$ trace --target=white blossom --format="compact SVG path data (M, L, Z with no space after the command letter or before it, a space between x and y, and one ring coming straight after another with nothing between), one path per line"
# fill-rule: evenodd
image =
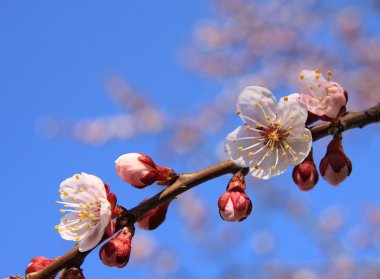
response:
M298 98L294 97L282 97L277 105L276 100L270 91L266 88L255 86L244 88L237 101L237 113L246 125L237 128L226 137L225 150L229 158L236 164L242 167L248 167L251 174L255 177L263 179L268 179L282 173L291 165L297 165L303 161L310 151L312 143L312 137L310 131L304 127L307 118L308 112L306 105Z
M61 220L60 224L56 228L63 239L75 241L79 242L79 250L82 252L87 251L95 247L100 241L104 234L104 232L111 219L111 204L108 202L106 190L103 182L96 176L84 173L81 173L67 179L61 183L59 191L62 201L55 203L63 204L64 208L59 211L62 213L66 213Z

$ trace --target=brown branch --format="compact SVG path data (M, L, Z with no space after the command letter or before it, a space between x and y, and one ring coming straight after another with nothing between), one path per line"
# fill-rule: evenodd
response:
M235 165L232 161L228 160L211 166L196 172L180 174L174 183L161 192L128 211L126 217L135 221L139 219L151 210L164 203L173 199L180 194L198 185L228 173L233 173L241 169L239 166ZM361 128L369 124L379 122L380 120L380 102L377 105L361 112L350 112L340 119L339 124L334 125L327 121L309 128L313 136L313 142L327 136L346 131L353 128ZM79 267L83 262L89 251L82 253L76 248L56 260L40 271L27 275L26 278L33 279L43 279L48 278L52 275L65 268L69 268L74 266Z

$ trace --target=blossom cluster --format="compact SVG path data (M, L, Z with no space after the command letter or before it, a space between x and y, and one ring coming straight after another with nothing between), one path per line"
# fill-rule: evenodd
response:
M299 76L299 91L288 95L281 98L278 103L273 95L267 88L256 86L251 86L244 89L238 98L236 113L243 119L244 125L238 127L226 137L225 146L226 155L237 165L244 168L248 168L251 175L260 179L267 179L281 174L290 166L296 166L293 172L293 179L301 190L311 190L318 181L318 174L312 156L312 135L307 126L319 119L329 121L334 125L338 123L340 118L346 111L346 106L348 99L348 93L336 82L332 81L332 74L329 70L327 81L318 69L314 71L310 70L303 70ZM320 171L324 179L333 185L338 185L351 173L351 163L343 151L341 143L342 136L337 134L329 146L325 157L320 163Z

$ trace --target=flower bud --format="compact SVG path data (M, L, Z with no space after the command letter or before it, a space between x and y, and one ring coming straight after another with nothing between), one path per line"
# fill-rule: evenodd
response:
M116 237L112 239L107 243L102 246L99 252L100 258L105 265L112 267L119 267L119 268L123 267L128 263L130 255L131 249L131 242L134 232L134 228L130 227L124 227L117 235Z
M251 213L252 209L252 205L251 201L247 195L243 192L233 191L228 191L224 193L221 196L218 201L219 212L222 219L229 222L238 221L242 221L247 218L247 216Z
M60 279L85 279L85 276L83 274L82 269L76 267L72 267L68 269L66 269L59 275Z
M150 157L139 153L128 153L121 156L115 161L116 165L116 171L119 177L128 183L137 188L143 188L157 181L158 183L163 184L167 184L176 176L171 168L157 166Z
M324 179L332 185L337 186L346 179L347 176L349 176L352 170L352 165L350 160L345 154L343 150L342 143L342 135L337 135L328 145L326 154L320 163L319 168L320 172Z
M166 215L170 202L167 202L153 209L143 216L136 224L139 228L147 230L153 230L155 229L163 223L166 217Z
M54 259L49 259L42 256L38 256L38 257L33 258L27 267L25 274L33 273L42 269L54 261ZM48 278L51 279L55 278L56 274L50 277Z
M304 191L308 191L314 188L314 187L317 183L319 179L319 176L316 167L314 163L312 153L312 149L309 154L302 163L296 166L293 170L292 177L295 183L298 187L299 189Z

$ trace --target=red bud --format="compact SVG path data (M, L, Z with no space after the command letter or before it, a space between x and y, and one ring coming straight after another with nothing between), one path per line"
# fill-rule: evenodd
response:
M134 233L134 229L129 227L124 227L117 235L116 237L112 239L107 243L102 246L99 252L100 258L105 265L112 267L119 267L119 268L123 267L128 263L131 251L131 241Z

